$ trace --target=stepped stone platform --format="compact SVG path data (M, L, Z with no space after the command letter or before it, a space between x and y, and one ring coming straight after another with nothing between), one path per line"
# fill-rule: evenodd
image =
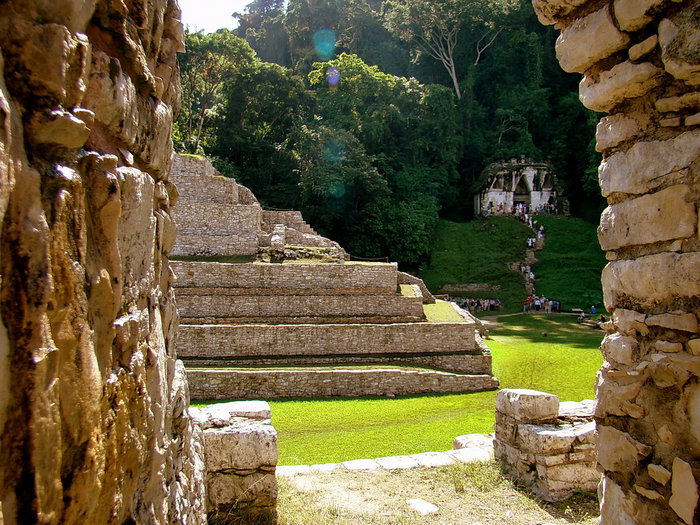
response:
M182 155L174 163L172 179L179 187L181 208L174 216L180 232L172 252L188 259L172 262L178 306L181 322L176 351L187 367L192 399L237 399L295 397L394 395L443 392L466 392L496 388L498 384L491 374L491 353L478 334L476 320L461 310L461 322L427 322L423 305L436 302L421 280L399 272L396 263L363 264L344 261L348 256L339 245L318 235L303 219L299 212L264 211L247 188L219 176L206 160ZM252 258L272 253L284 262L219 262L211 259L245 256ZM308 254L321 253L333 262L303 262ZM286 261L287 256L303 260Z

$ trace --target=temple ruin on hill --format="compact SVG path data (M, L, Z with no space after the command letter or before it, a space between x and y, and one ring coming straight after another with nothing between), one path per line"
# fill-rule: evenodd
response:
M428 323L423 304L436 302L419 279L398 271L396 264L347 262L341 246L318 235L304 222L299 212L270 212L263 209L248 189L217 174L207 160L190 156L176 157L170 178L180 190L179 202L173 215L180 232L172 252L182 259L172 263L177 279L175 283L181 323L177 346L178 354L186 363L192 397L206 399L382 395L393 395L438 392L463 392L495 388L498 384L491 375L491 354L480 338L474 318L455 309L456 322ZM306 257L292 262L264 263L250 260L257 255L273 256L273 260ZM332 262L302 262L318 256ZM237 258L247 258L247 262L218 262Z
M561 201L553 168L548 162L535 162L524 157L507 160L496 162L487 167L482 174L485 180L483 190L475 195L474 209L483 215L498 214L511 214L515 212L518 205L525 205L532 213L567 213L565 201Z

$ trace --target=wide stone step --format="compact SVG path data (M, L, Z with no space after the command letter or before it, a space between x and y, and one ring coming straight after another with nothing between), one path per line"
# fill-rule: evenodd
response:
M218 294L214 289L211 294L201 295L188 294L178 295L177 300L178 312L186 323L221 324L219 320L207 321L216 318L232 318L231 324L251 322L295 323L312 323L327 319L331 322L333 318L347 317L349 323L351 318L357 318L357 322L372 322L371 318L382 319L395 319L399 322L424 320L422 297L404 297L396 294L390 295L325 295L321 296L299 295L234 295Z
M191 397L197 400L235 399L310 398L338 396L389 396L436 393L458 393L496 389L499 382L489 374L470 375L418 369L391 368L371 369L354 369L350 367L341 369L308 369L290 370L268 369L247 370L241 369L188 369L187 374Z
M420 323L372 324L341 324L319 325L310 324L288 325L184 325L180 327L176 351L180 357L218 358L225 357L281 357L293 354L309 356L338 355L362 355L392 353L406 355L419 353L452 354L459 352L481 352L481 348L476 345L474 323Z
M338 289L361 290L372 290L378 293L391 294L396 292L398 284L398 272L395 264L259 264L252 263L244 264L229 264L225 263L174 261L170 263L177 278L175 284L176 288L192 288L207 289L216 288L245 290L250 289L275 291L288 290L334 290Z
M268 316L250 317L252 316L240 317L180 317L180 325L189 325L206 324L210 325L223 324L271 324L269 323L279 324L387 324L420 322L425 320L417 316L306 316L301 316L274 317Z

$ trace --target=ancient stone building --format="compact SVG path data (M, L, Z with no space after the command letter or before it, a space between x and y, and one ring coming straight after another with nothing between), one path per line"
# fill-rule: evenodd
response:
M388 395L440 392L462 392L495 388L498 384L491 375L491 353L479 336L476 321L466 313L455 322L427 323L423 304L436 302L421 280L398 271L396 264L355 264L345 261L345 252L337 244L317 235L303 220L298 212L265 212L246 188L217 174L206 159L184 156L176 159L171 176L180 189L180 200L190 204L174 215L182 231L191 232L175 243L185 260L173 261L181 322L177 350L187 367L192 397L207 399ZM333 262L282 263L218 262L208 256L268 254L270 249L281 257L320 250Z
M482 191L475 195L475 210L483 215L492 214L509 214L514 212L518 204L525 205L533 214L542 212L555 213L561 211L561 205L559 193L556 185L556 177L550 164L543 162L536 162L523 157L506 161L497 162L488 166L481 175L485 178L485 185Z
M599 493L601 497L601 523L699 523L698 490L700 467L700 240L698 236L698 207L700 192L700 4L693 0L532 0L541 21L561 29L555 52L564 70L585 74L580 85L580 100L592 110L608 113L597 126L597 148L604 156L599 171L601 189L609 204L601 219L598 236L609 261L603 273L605 305L614 314L601 348L605 358L597 383L598 465L604 474Z
M0 389L0 523L85 524L169 523L204 524L203 464L188 411L189 399L184 369L175 359L174 342L177 321L168 256L176 234L170 211L177 194L168 178L172 148L170 136L173 113L180 103L176 52L183 49L183 35L177 1L7 0L0 7Z

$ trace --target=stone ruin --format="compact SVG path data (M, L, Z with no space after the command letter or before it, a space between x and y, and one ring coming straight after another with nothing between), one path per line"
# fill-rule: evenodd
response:
M398 271L395 263L355 264L345 261L345 252L335 243L318 235L304 222L299 212L271 212L263 210L248 189L217 174L207 159L179 155L174 162L171 179L180 189L179 211L173 213L182 234L172 250L184 259L172 262L181 321L177 349L186 366L192 397L199 399L249 399L287 397L394 395L439 392L463 392L496 388L498 382L491 376L491 354L478 333L476 320L465 312L462 322L427 323L422 304L436 302L421 280ZM291 250L294 257L306 250L323 250L335 262L317 263L214 262L224 257L268 254L270 246L283 260Z
M503 389L497 394L494 446L494 454L504 470L514 481L531 488L535 495L547 501L554 502L570 498L576 490L594 492L602 477L596 469L595 448L596 427L593 418L595 402L590 400L560 403L557 396L537 391L521 389Z
M482 191L475 195L474 210L482 215L497 214L511 214L518 204L526 205L532 213L563 213L569 205L561 200L557 185L557 180L552 166L546 162L536 162L524 157L496 162L486 167L482 175L486 180Z
M591 110L608 113L597 125L597 148L604 156L598 173L602 192L610 204L601 217L598 237L609 261L602 276L606 309L613 314L601 347L605 360L597 380L598 468L604 473L599 492L601 499L601 523L699 523L698 482L700 475L700 252L698 213L700 186L700 3L688 0L532 0L541 22L561 29L555 50L563 70L585 74L580 84L580 100Z
M176 234L170 211L177 194L168 177L172 153L171 124L180 101L176 52L184 49L179 7L174 0L109 2L77 1L9 0L0 8L0 218L0 451L0 522L9 525L17 523L113 524L140 523L202 524L206 522L202 460L194 426L188 414L189 397L185 374L174 353L177 319L168 254Z

